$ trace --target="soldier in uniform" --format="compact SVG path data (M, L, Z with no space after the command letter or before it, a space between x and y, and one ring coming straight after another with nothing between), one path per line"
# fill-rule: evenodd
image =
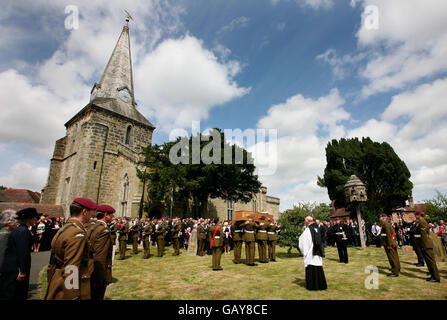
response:
M255 266L254 260L255 256L255 234L254 234L257 227L256 224L253 219L255 217L252 215L250 215L248 220L245 222L244 227L244 232L243 239L245 243L246 258L246 262L248 266Z
M414 236L416 245L421 248L424 259L430 273L431 277L426 280L432 282L440 282L440 277L438 269L436 263L435 256L433 250L434 246L433 241L430 237L430 230L427 222L423 217L424 213L420 211L415 212L415 216L417 224Z
M171 230L171 234L173 242L173 246L174 250L173 256L178 256L180 253L180 233L182 229L182 223L177 216L173 221L172 227Z
M265 216L261 216L261 221L258 226L257 229L256 240L258 244L258 248L259 260L260 263L268 263L267 250L267 243L268 239L267 230L269 226L269 224L265 222Z
M149 238L152 233L153 229L152 223L151 223L150 219L146 219L145 224L142 230L142 239L144 251L143 259L148 259L150 256L150 247Z
M233 241L234 247L234 258L233 262L236 264L240 264L242 263L241 259L241 255L243 239L243 229L244 221L235 221L233 225L234 231Z
M70 218L65 226L59 229L52 241L50 263L47 270L48 285L45 300L72 300L76 299L87 300L91 299L90 279L93 267L89 262L89 248L87 235L87 231L84 225L90 221L91 215L95 213L97 206L93 201L87 198L76 198L70 206ZM78 286L66 286L66 277L70 276L79 275L77 280Z
M112 283L112 258L113 246L110 229L108 228L108 224L112 221L115 211L113 207L106 205L100 205L97 209L97 218L96 225L90 228L87 232L88 238L90 245L90 257L93 261L94 269L91 278L91 300L104 300L105 292L108 284Z
M157 257L162 257L164 253L165 241L165 237L167 230L167 226L163 221L162 219L159 219L155 228L155 232L157 239L157 246L158 252Z
M116 233L118 229L118 224L116 219L114 218L109 226L110 231L111 233L112 245L115 245L116 243Z
M268 242L268 257L270 261L275 262L276 262L276 231L277 227L273 218L269 218L269 226L267 230Z
M131 236L132 240L132 244L133 250L130 254L134 255L138 254L138 244L139 232L141 228L141 225L139 221L139 218L135 218L131 225L131 226L129 230L129 235Z
M120 257L116 259L118 260L124 260L127 248L127 234L129 227L127 222L128 218L124 216L122 223L118 224L118 229L119 237L118 237L120 249Z
M223 232L222 227L219 223L219 219L215 218L211 223L211 226L209 230L210 246L212 250L212 265L213 271L219 271L223 269L220 264L221 260L223 241Z
M387 275L390 277L398 277L400 270L400 263L398 254L397 249L397 244L395 240L395 234L393 229L391 225L388 221L388 216L384 213L380 215L381 227L381 235L380 233L381 240L381 244L385 249L391 268L392 273Z
M206 238L206 231L204 227L204 220L202 219L200 219L200 223L197 228L198 249L198 254L199 256L203 256L206 254L204 253Z
M412 246L415 253L416 253L418 262L416 263L416 267L423 267L425 266L423 254L421 249L420 246L416 245L415 236L416 231L418 227L418 225L417 221L413 221L407 230L410 238L410 243Z
M340 263L348 263L347 240L348 242L347 235L347 228L345 224L341 224L340 222L340 218L337 217L335 226L333 228L333 232L335 240L336 245L338 250L339 258Z

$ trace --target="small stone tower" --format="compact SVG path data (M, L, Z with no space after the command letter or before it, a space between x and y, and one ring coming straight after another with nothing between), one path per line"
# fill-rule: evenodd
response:
M136 175L136 169L141 158L142 148L151 144L152 134L155 127L136 109L133 80L129 34L129 28L126 23L123 29L99 83L95 83L91 91L90 102L65 124L66 130L66 136L56 141L55 147L50 167L47 183L43 191L41 203L60 204L65 206L66 215L70 214L68 208L74 198L79 197L88 197L100 204L108 204L114 207L116 211L116 216L138 216L143 189L143 185Z

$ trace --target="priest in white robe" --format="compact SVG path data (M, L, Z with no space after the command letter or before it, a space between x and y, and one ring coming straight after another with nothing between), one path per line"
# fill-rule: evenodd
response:
M299 247L303 255L303 262L305 267L306 281L306 289L311 290L327 290L327 285L323 269L323 263L324 251L321 237L319 229L312 217L309 216L305 218L306 228L299 239Z

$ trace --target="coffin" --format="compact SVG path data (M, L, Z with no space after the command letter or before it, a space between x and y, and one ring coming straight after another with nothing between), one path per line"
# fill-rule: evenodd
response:
M264 216L266 217L266 221L268 221L269 218L273 218L273 215L267 213L263 213L255 211L241 210L239 210L235 212L235 220L238 221L243 221L248 220L250 215L254 215L254 221L259 222L261 222L261 217Z

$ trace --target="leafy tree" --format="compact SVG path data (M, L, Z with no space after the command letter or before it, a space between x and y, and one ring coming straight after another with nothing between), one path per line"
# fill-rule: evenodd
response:
M0 191L2 191L6 189L8 188L2 185L0 185Z
M139 171L138 176L149 181L148 192L148 201L161 204L170 204L173 195L185 203L190 199L192 199L196 216L207 214L207 204L209 198L221 198L236 201L249 202L255 193L259 192L261 185L255 172L255 166L251 163L249 154L245 149L227 143L224 134L218 129L214 129L207 135L199 134L188 139L179 137L175 142L169 142L160 146L156 145L145 148L145 158L143 165L149 169L145 172ZM196 142L200 145L198 164L194 160ZM225 150L231 150L231 158L225 159ZM236 161L241 154L241 162ZM173 161L174 157L178 160ZM232 163L227 164L228 160Z
M315 203L306 202L302 202L297 205L294 205L293 209L288 211L282 215L278 222L281 224L281 231L278 237L278 244L282 247L288 247L288 253L290 254L293 248L299 249L298 245L300 236L304 228L304 221L306 216L312 216L316 219L323 221L328 220L330 215L330 207L323 203L319 205Z
M425 200L426 208L426 215L425 217L428 222L438 222L441 220L447 221L447 194L442 194L440 191L436 190L436 196L432 199L429 200Z
M323 178L318 177L317 185L328 188L329 199L337 201L335 203L337 207L342 207L347 206L344 191L344 186L351 175L355 174L366 184L368 200L367 205L370 209L376 210L381 207L386 212L390 213L393 208L405 205L405 202L411 194L413 185L410 179L411 175L406 165L397 155L389 144L385 142L381 143L375 142L368 138L363 138L360 142L358 138L348 139L343 138L338 141L334 139L326 146L326 156L327 164L325 169Z

